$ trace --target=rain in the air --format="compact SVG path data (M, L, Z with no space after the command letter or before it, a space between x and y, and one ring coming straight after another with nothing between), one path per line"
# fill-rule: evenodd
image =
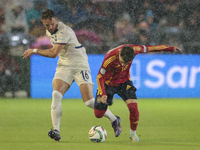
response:
M200 0L0 0L0 133L1 137L0 144L0 150L94 150L104 149L115 150L195 150L200 149L200 114L200 62Z

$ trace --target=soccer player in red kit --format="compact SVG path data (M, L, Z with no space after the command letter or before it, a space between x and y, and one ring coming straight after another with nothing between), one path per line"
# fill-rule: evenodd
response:
M129 136L132 141L136 142L140 141L139 137L137 136L136 131L139 119L139 113L137 103L137 98L135 93L136 89L133 84L131 80L129 71L133 60L136 55L140 53L156 52L165 51L172 51L170 52L178 51L182 52L182 50L175 46L170 47L165 45L157 45L153 46L141 45L126 44L115 48L111 50L106 53L102 64L97 76L97 82L98 86L95 100L94 111L95 117L99 118L103 117L107 109L107 107L112 105L113 101L114 94L118 94L125 102L129 110L130 114L129 118L130 122L130 132ZM115 136L118 137L122 130L120 123L121 120L120 117L116 116L117 119L112 123L112 127L114 128Z

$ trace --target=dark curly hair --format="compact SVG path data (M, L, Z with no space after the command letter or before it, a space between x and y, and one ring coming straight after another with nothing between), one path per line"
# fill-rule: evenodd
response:
M42 17L41 15L42 21L44 18L44 20L53 18L54 16L55 18L55 12L54 14L53 10L49 9L44 10L42 13Z
M124 61L126 63L127 63L132 60L133 60L134 56L135 56L133 48L129 46L124 46L121 50L120 55Z

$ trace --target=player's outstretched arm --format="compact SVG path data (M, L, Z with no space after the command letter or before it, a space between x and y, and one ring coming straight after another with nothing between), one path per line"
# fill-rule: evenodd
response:
M66 45L60 44L55 44L53 48L51 49L44 50L36 49L38 50L34 52L34 49L29 49L24 52L22 56L23 56L23 60L24 59L31 56L32 54L36 54L36 53L42 56L47 57L56 58L59 53L65 46Z

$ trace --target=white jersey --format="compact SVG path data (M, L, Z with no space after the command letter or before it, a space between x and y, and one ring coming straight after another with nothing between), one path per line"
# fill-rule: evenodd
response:
M46 34L50 39L51 43L54 47L55 44L63 44L66 46L60 51L59 55L59 59L57 65L62 68L65 69L69 69L69 68L85 70L90 70L89 68L88 59L85 48L80 44L74 32L70 27L66 25L61 22L58 22L58 27L56 32L52 34L47 30L46 29Z

